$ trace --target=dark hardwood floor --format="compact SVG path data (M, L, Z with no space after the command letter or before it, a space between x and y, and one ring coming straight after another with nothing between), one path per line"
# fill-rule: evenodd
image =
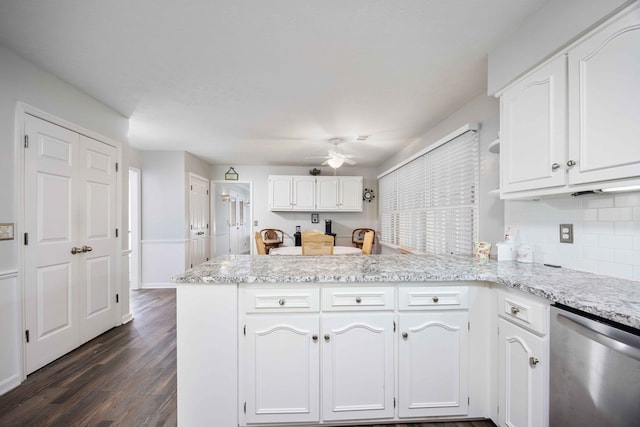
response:
M21 385L0 397L0 426L139 426L143 425L176 426L176 354L175 291L170 289L132 291L131 296L131 305L134 321L113 329L30 375ZM397 427L490 427L495 425L490 421L396 424Z

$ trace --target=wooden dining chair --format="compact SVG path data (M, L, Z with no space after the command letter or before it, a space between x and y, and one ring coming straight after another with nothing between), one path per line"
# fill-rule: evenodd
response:
M333 255L334 240L333 236L317 233L316 234L312 234L305 236L303 233L302 240L302 255Z
M305 230L301 232L301 237L303 241L305 237L306 236L310 236L316 234L324 235L325 234L324 232L319 230L312 229L310 230Z
M265 245L262 236L260 232L255 232L255 238L257 251L258 255L266 255L267 253Z
M283 230L272 228L261 229L260 233L263 239L263 243L264 243L267 254L268 254L271 248L278 247L284 242L284 234Z
M375 230L368 228L357 228L352 231L352 243L354 246L362 249L364 241L364 237L367 232L373 232L373 240L375 240Z
M372 251L375 232L373 231L370 231L366 232L363 240L362 249L362 254L365 255L370 255Z

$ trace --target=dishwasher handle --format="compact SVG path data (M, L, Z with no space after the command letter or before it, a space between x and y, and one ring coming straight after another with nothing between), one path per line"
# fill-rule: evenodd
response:
M557 321L561 324L588 338L601 344L611 349L634 359L640 362L640 348L637 343L625 342L620 339L615 339L602 333L594 329L588 324L593 322L577 315L569 315L562 313L557 313ZM617 331L614 327L607 326L607 328Z

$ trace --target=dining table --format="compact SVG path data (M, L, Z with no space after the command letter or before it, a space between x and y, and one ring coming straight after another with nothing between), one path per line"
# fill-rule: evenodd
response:
M279 247L273 248L269 251L269 255L302 255L302 246L281 246ZM333 255L362 255L361 249L355 247L345 246L333 246Z

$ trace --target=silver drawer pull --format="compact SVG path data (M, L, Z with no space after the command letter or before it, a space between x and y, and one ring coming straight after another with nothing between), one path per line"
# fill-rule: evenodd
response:
M283 298L281 298L278 302L280 306L284 306L286 302L287 301Z
M356 297L355 299L356 303L361 303L362 301L361 297Z
M530 366L535 367L539 362L539 360L538 359L534 357L530 357L529 360L529 362Z
M437 296L433 296L432 299L434 303L438 303L439 302L439 298Z
M516 307L512 306L510 310L511 310L511 313L515 315L519 313L520 311L520 309Z

